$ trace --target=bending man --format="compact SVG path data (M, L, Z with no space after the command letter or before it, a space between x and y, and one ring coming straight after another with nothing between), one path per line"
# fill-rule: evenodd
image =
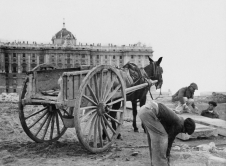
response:
M139 112L139 116L146 131L148 138L149 149L150 153L151 165L154 166L169 166L169 162L170 152L172 145L173 141L174 141L177 134L182 133L187 133L190 135L194 132L195 128L195 123L192 119L188 118L184 120L183 118L178 116L177 114L167 107L161 103L157 103L153 101L148 101L145 105L141 107Z

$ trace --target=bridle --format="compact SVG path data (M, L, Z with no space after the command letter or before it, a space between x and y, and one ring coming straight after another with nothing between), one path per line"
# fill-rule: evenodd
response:
M155 63L157 62L151 62L153 66L153 75L149 76L150 79L153 79L158 78L161 73L160 69L161 67L156 65ZM151 86L148 81L148 80L145 79L148 84L149 88L149 93L152 99L153 100L154 100L150 90ZM155 100L161 97L159 96L162 95L161 90L161 86L160 88L160 92L158 97L155 98Z
M137 85L135 84L142 79L146 82L148 83L148 87L149 91L148 89L150 95L152 99L153 100L154 100L152 95L150 89L152 85L152 84L149 83L148 78L152 79L150 78L153 78L154 79L158 77L159 74L160 76L160 73L159 68L161 68L154 63L156 62L152 62L153 66L153 76L149 76L145 71L144 69L145 74L142 74L142 73L138 67L139 70L138 75L139 76L136 80L131 86ZM160 89L160 93L159 95L155 100L160 97L161 93L161 87ZM135 91L129 94L127 94L128 96L132 95ZM128 67L124 67L126 68L130 69Z

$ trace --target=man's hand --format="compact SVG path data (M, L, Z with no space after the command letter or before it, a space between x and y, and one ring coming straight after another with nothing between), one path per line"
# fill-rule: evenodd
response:
M184 110L188 110L189 108L185 103L184 106L183 104Z
M199 110L198 107L195 106L194 110L196 114L199 114Z

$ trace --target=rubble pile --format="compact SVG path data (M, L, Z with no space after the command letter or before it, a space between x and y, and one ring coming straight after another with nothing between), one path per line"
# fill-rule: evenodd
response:
M213 93L210 95L204 96L200 96L196 97L196 101L197 99L201 102L208 103L210 101L214 101L218 103L226 103L226 95L222 93L211 92Z
M226 103L226 95L225 95L221 93L218 93L214 92L213 91L212 96L209 96L213 99L212 100L218 103Z
M0 102L10 102L17 103L19 100L19 95L16 93L4 93L0 94Z

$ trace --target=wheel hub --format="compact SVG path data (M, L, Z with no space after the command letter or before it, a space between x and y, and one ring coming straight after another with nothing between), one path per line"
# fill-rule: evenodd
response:
M97 107L97 113L100 117L101 116L106 113L105 110L106 105L103 103L99 103Z

